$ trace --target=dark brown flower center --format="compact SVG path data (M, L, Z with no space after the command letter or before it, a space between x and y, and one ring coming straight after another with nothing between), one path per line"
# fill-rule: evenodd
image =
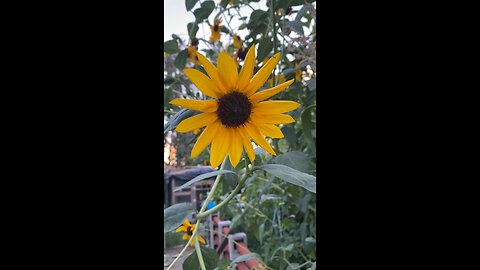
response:
M214 25L214 32L218 32L219 28L219 25L215 24Z
M187 227L187 232L186 230L187 235L192 236L193 232L192 227Z
M252 110L252 105L248 98L245 94L235 91L226 95L225 95L218 100L218 108L217 113L218 117L223 125L227 127L237 127L246 123L248 120Z

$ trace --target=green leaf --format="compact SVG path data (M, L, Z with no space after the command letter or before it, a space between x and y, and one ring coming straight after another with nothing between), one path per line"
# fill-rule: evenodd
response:
M290 146L290 147L295 148L296 144L296 135L295 130L293 127L289 126L285 126L281 128L282 133L284 134L285 138Z
M312 129L311 112L312 108L310 108L308 109L302 113L301 117L303 130L303 134L306 142L307 142L309 150L312 154L316 152L316 146L312 136Z
M291 21L286 24L289 26L298 33L302 35L304 35L304 32L302 23L298 21Z
M261 10L255 10L251 13L250 17L249 22L250 29L255 28L253 27L259 24L266 23L265 20L268 19L269 14L268 13L268 12Z
M205 264L206 270L214 270L217 266L219 258L215 250L201 246L200 247L201 253ZM190 256L186 258L183 264L183 269L194 270L200 269L199 261L197 255L198 254L194 251Z
M248 254L242 255L238 257L232 261L231 265L234 264L238 264L238 263L246 261L252 259L257 259L258 261L262 261L261 257L256 253L250 253Z
M295 6L302 5L304 4L304 0L291 0L290 2L290 6Z
M165 42L164 43L164 51L167 53L171 54L176 53L180 51L178 44L175 40L170 40Z
M222 27L220 31L224 33L229 34L230 32L226 27Z
M311 91L315 91L316 89L316 79L313 78L309 80L307 84L308 89Z
M164 88L164 106L165 108L170 106L169 102L171 99L173 94L171 89L169 88Z
M205 8L211 11L210 12L210 13L214 10L215 6L215 2L213 1L206 1L202 3L201 2L201 7Z
M164 210L164 232L167 232L172 231L177 229L191 213L195 211L195 208L190 204L184 203L180 203L171 206L165 209Z
M207 1L202 3L200 8L197 9L193 12L195 16L197 22L200 22L204 20L205 19L207 19L214 9L215 8L215 4L214 1Z
M281 164L295 169L302 172L308 173L309 169L309 161L310 159L307 154L299 151L291 151L293 152L289 152L279 155L273 159L273 162L277 164Z
M287 9L285 8L288 8L290 1L291 0L278 0L276 4L275 5L275 6L277 9L281 8L285 10Z
M300 22L301 22L301 18L305 15L308 9L306 5L304 5L298 12L296 18L295 16L295 21Z
M215 171L203 174L196 177L192 179L186 183L179 187L173 190L174 192L180 190L189 186L204 179L210 178L214 176L220 175L222 174L231 173L235 174L235 172L227 170L217 170L219 171Z
M175 59L174 63L177 68L181 70L183 70L186 64L188 56L188 49L184 49L179 53Z
M199 29L199 27L197 23L188 23L187 25L187 29L189 34L189 38L191 39L195 38L197 33Z
M185 0L186 10L189 11L193 8L198 1L199 0Z
M225 9L229 2L229 0L221 0L220 5L223 6L221 7Z
M263 61L269 54L272 51L273 47L273 42L269 39L271 38L266 37L260 41L258 47L257 58L259 62Z
M259 227L259 238L260 244L263 244L264 235L265 223L262 223Z
M170 76L166 76L168 77L164 78L164 84L168 84L166 85L172 84L175 80L175 78Z
M180 111L170 118L170 119L164 127L164 134L168 133L167 132L176 128L180 122L187 118L195 115L200 113L201 112L191 110L189 109L181 109Z
M284 165L276 164L267 164L259 167L266 171L274 176L279 178L290 183L304 188L312 193L316 193L316 177L299 171L291 168Z

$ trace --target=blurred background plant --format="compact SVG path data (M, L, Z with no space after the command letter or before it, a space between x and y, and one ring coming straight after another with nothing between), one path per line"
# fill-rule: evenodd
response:
M198 64L194 56L195 51L202 53L215 64L220 51L227 51L241 68L247 50L253 44L258 44L256 72L265 60L277 52L281 52L282 57L270 79L261 89L265 89L289 79L297 79L290 87L272 99L294 100L302 105L290 114L298 122L280 126L285 138L279 139L270 139L277 154L276 158L257 147L255 151L257 156L254 164L282 164L312 175L316 175L316 7L315 1L301 0L256 1L252 0L210 1L185 0L185 11L194 15L195 20L185 24L184 34L178 33L173 34L164 43L164 125L178 115L181 109L168 103L176 97L184 98L207 99L181 71L185 68L194 68L206 74L205 70ZM258 253L269 268L276 269L309 269L316 260L316 221L315 194L301 187L290 184L262 171L256 171L247 181L246 186L223 210L221 218L233 220L232 231L239 230L247 233L249 246L253 252ZM181 167L189 165L209 165L209 149L193 159L189 157L199 133L177 133L169 129L167 124L164 139L164 161L166 165ZM225 175L214 197L218 204L225 194L236 186L236 178ZM236 170L227 163L225 169ZM241 165L235 169L242 171Z

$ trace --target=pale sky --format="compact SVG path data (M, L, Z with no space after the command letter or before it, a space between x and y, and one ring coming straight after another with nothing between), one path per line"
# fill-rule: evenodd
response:
M164 41L170 40L173 33L178 35L183 39L188 39L187 24L196 20L192 12L186 12L185 1L181 0L164 0ZM210 36L211 32L207 24L203 24L199 25L199 29L197 33L197 37L203 37L208 40ZM266 0L262 0L257 3L253 2L251 4L252 7L258 9L266 10ZM252 9L244 7L240 9L242 15L250 16ZM240 25L239 20L233 19L231 25L234 29ZM214 16L219 12L214 10L209 17L209 22L213 23ZM243 37L248 34L248 29L244 29L238 32L239 35ZM192 10L201 7L199 1ZM215 0L215 3L219 3L221 0ZM222 35L222 41L223 39L224 35ZM202 29L202 25L203 25L203 32Z

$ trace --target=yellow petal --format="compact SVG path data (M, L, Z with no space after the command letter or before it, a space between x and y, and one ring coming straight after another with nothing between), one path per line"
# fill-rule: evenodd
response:
M187 234L184 234L182 238L183 240L187 240L191 237Z
M176 233L177 232L187 231L187 228L183 225L180 226L180 227L176 229Z
M244 64L240 72L238 80L236 89L240 91L241 92L246 92L246 90L252 77L254 69L255 59L255 44L253 44L248 51L245 59Z
M256 103L267 99L273 96L282 91L292 84L294 81L293 79L278 85L272 88L258 92L254 94L249 98L252 103Z
M275 138L283 138L284 136L284 135L279 127L276 126L271 124L264 124L258 126L261 133L266 136L268 137Z
M176 131L181 132L189 132L199 128L201 128L210 124L214 122L218 118L216 113L202 113L191 117L184 120L177 126Z
M242 126L238 128L238 130L241 136L242 143L246 150L248 156L251 162L253 163L255 159L255 155L253 147L251 142L250 137L245 129L245 128L246 127Z
M186 69L182 71L185 73L185 74L200 91L206 95L214 98L218 98L220 92L217 87L215 83L207 76L201 72L195 69Z
M221 83L218 75L217 68L204 56L200 53L197 52L197 56L199 59L199 61L202 65L206 71L209 76L215 84L220 91L220 94L226 94L227 92L226 88Z
M185 99L177 98L171 101L170 100L170 104L183 107L185 108L203 112L213 112L217 111L218 107L218 102L215 100L199 100Z
M277 155L276 154L269 144L268 141L267 142L262 134L261 134L256 126L250 123L246 123L246 129L251 138L253 139L255 143L264 149L268 152L273 155Z
M190 223L189 219L185 219L187 220L184 220L183 225L187 227L191 227L191 223Z
M296 109L301 105L298 103L293 101L281 100L275 100L273 101L268 101L262 102L255 104L253 108L253 112L257 112L261 114L277 114L291 111Z
M289 115L285 114L264 114L252 113L251 118L253 122L261 123L274 124L285 124L295 122L295 119Z
M211 145L210 162L212 168L216 168L217 167L221 164L227 153L229 148L230 138L230 130L222 125L220 125L214 138Z
M231 144L229 154L229 158L232 165L235 168L240 160L241 159L243 147L242 148L241 134L239 134L238 128L236 128L231 130Z
M225 53L226 52L221 52L217 60L217 63L218 69L217 69L220 80L225 87L228 93L234 90L235 90L236 82L237 84L238 74L237 69L234 61L229 54Z
M270 75L280 59L280 53L276 53L273 57L268 60L265 64L253 77L250 81L249 85L246 92L248 96L253 95L266 81Z
M199 241L200 242L204 244L206 244L206 242L203 238L203 237L199 235L197 236Z
M209 125L208 125L199 137L194 146L191 153L191 158L194 158L200 154L212 141L215 135L217 130L220 125L220 121L216 121Z

